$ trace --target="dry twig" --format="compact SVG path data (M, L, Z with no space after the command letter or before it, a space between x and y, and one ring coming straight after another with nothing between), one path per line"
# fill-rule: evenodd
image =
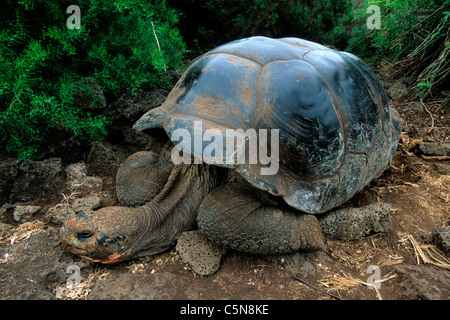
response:
M428 156L422 155L422 158L425 160L440 160L444 161L446 160L450 160L450 156Z
M165 62L163 57L159 42L153 22L151 20L151 24L153 29L154 36L156 40L159 52L162 60L164 64L164 71L167 71L166 68Z
M9 242L12 244L28 238L33 235L40 234L38 233L44 232L44 223L40 221L36 220L37 221L27 222L20 225L15 229L14 230L11 235L6 237L6 238L0 240L2 242Z
M446 269L450 269L450 264L448 260L443 256L437 252L434 246L428 245L419 245L412 235L408 234L406 237L411 243L413 247L416 256L417 264L420 265L420 259L426 264L431 264L438 267ZM437 258L430 253L431 249L435 254L439 256L439 258ZM425 255L424 249L427 253Z
M389 280L397 277L399 275L389 273L385 275L382 279L376 280L375 279L372 283L368 283L361 280L353 277L344 273L344 277L339 277L335 275L326 278L318 281L321 285L323 285L328 288L332 286L332 290L340 290L344 289L349 290L356 286L356 285L361 284L365 285L369 288L374 288L376 292L378 300L383 300L381 295L380 288L379 284L380 284Z
M426 133L430 133L433 129L434 127L434 123L435 121L432 113L431 113L423 102L423 100L424 99L420 98L420 101L422 105L428 114L430 115L431 119L432 122L431 127L429 131Z

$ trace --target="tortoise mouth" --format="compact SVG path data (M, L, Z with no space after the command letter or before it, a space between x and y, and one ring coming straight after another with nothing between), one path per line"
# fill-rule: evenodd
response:
M98 258L98 254L86 250L81 248L68 245L63 245L63 248L69 252L70 252L80 257L97 263L108 264L115 264L128 258L123 255L121 255L117 253L114 253L108 256L100 258Z
M126 254L112 253L108 255L104 253L97 251L90 251L83 248L72 243L71 244L63 242L63 249L82 258L95 262L105 264L114 264L124 260L128 259L128 255Z

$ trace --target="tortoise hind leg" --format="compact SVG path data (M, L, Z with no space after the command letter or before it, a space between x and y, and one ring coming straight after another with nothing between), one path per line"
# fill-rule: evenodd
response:
M167 181L174 165L170 162L170 152L164 149L160 155L150 151L146 151L136 152L126 159L119 169L116 176L116 189L119 202L122 206L134 207L142 205L154 198L162 189Z
M199 228L207 238L214 242L239 251L254 253L271 253L275 254L292 252L300 250L308 251L323 250L324 243L320 225L316 217L312 215L302 214L286 206L279 206L272 203L261 193L241 182L233 182L224 185L213 191L205 198L200 206L197 219Z

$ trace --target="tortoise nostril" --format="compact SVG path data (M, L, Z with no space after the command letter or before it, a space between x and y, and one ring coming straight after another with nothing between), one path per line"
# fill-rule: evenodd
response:
M79 240L84 240L92 236L94 234L90 231L88 230L84 230L86 231L78 232L77 231L76 235Z

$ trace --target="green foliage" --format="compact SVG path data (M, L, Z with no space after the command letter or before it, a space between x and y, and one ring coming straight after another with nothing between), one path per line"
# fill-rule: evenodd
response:
M400 65L398 73L416 78L416 90L418 98L423 98L431 93L432 89L442 85L450 72L450 19L449 14L450 4L449 0L365 0L360 8L356 10L352 35L347 50L375 63L384 58ZM381 10L381 18L380 29L370 29L365 25L369 15L366 11L370 5L377 5Z
M436 14L435 10L444 7L444 3L449 0L365 0L360 7L355 10L354 25L352 32L352 37L349 42L348 50L364 57L399 59L405 57L417 47L423 39L427 37L431 27L435 26L440 18ZM369 15L366 11L370 5L377 5L381 10L381 18L380 29L369 29L366 24Z
M417 82L418 96L422 98L430 94L433 86L438 86L444 83L444 80L449 76L450 72L450 11L444 11L439 22L424 40L408 56L412 59L419 58L417 59L424 60L429 55L430 47L433 51L435 47L439 47L438 55L434 55L432 62L428 64L426 68L418 75ZM437 10L434 12L438 12L441 10Z
M170 79L165 71L169 69L178 69L183 67L182 57L185 49L181 36L174 26L178 21L177 13L167 7L165 1L118 0L80 0L76 3L81 9L81 29L69 29L65 24L71 13L65 12L70 3L60 0L7 0L2 2L0 18L0 146L9 153L24 159L31 159L49 135L62 131L69 131L83 139L98 140L105 136L108 122L102 115L93 116L76 105L75 98L79 89L88 89L73 84L84 77L94 77L106 95L112 97L124 90L135 91L142 88L159 86L171 87Z
M353 19L353 13L351 1L315 0L298 1L286 0L273 1L269 0L210 0L194 3L189 0L168 0L171 6L180 10L183 14L180 19L180 28L187 30L183 34L196 55L222 43L241 38L258 35L273 37L295 36L335 46L343 49L347 46L348 34L345 25Z

